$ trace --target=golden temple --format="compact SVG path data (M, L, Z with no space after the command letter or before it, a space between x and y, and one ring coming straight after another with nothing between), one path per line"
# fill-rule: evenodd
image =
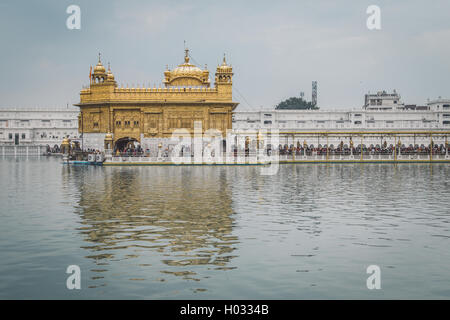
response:
M80 93L80 103L75 105L80 107L79 124L79 130L83 135L85 147L100 150L117 147L122 148L134 140L147 148L168 140L175 129L186 129L192 135L194 131L194 121L201 121L203 132L209 129L217 129L225 135L227 129L231 129L232 123L232 113L238 104L232 101L232 80L233 74L232 67L228 65L224 56L222 64L216 68L214 87L210 87L209 72L206 67L202 69L190 63L189 49L185 49L184 62L172 70L167 69L164 73L163 87L143 88L119 88L110 67L106 70L101 61L100 56L97 64L89 75L90 83L88 87L82 89Z

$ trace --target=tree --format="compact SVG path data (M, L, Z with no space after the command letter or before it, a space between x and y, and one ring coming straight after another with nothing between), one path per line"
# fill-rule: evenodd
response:
M275 109L280 110L297 110L295 109L304 110L308 109L312 110L316 110L319 109L318 107L313 105L312 102L308 102L304 100L301 98L295 97L291 97L281 102L277 105Z

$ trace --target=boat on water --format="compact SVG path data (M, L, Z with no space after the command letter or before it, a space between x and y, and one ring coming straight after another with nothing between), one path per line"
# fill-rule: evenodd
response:
M104 154L100 153L89 153L88 155L87 153L87 158L80 158L82 159L69 155L63 155L63 164L76 165L91 165L102 166L105 160Z

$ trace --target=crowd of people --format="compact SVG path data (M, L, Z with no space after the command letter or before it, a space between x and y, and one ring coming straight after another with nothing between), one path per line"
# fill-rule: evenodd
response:
M316 146L312 145L309 146L305 145L298 145L296 148L293 144L289 146L287 145L279 145L278 149L279 155L291 155L294 153L297 155L310 155L314 154L321 155L342 155L361 154L361 152L366 155L385 155L394 154L394 148L397 154L414 155L429 155L431 149L433 154L446 154L447 147L444 145L435 145L429 146L415 144L414 147L412 144L408 146L402 145L373 145L367 146L362 144L362 150L360 145L357 146L339 145L335 148L332 144L328 149L326 145L320 145Z
M50 145L46 145L46 153L49 154L56 153L60 153L61 151L61 150L60 146L56 145L55 144L52 148Z
M427 146L423 144L419 145L395 145L391 144L373 145L367 146L363 144L355 146L352 144L348 145L342 143L336 146L330 145L327 149L326 145L316 145L299 144L295 145L281 144L276 149L269 145L265 147L263 152L269 155L277 151L279 155L295 155L299 156L306 155L354 155L363 153L365 155L389 155L394 153L394 149L397 154L412 155L429 155L431 150L434 155L445 155L447 151L448 145L439 144L433 144ZM173 154L173 148L169 149L168 147L162 148L152 152L148 148L144 150L140 144L135 147L124 147L123 149L115 148L113 152L114 156L143 157L156 156L167 157ZM247 147L241 147L231 146L233 156L237 156L239 152L248 155L253 151ZM188 146L184 146L180 150L178 156L193 156L192 149ZM88 150L88 152L96 152L96 150Z
M137 147L133 148L131 146L123 147L125 148L120 148L116 147L113 152L114 155L119 156L141 156L148 155L150 152L149 148L144 151L144 150L139 144Z

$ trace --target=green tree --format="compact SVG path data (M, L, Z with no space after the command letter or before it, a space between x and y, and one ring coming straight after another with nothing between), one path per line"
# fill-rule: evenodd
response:
M293 110L297 109L304 110L308 109L315 110L320 109L316 106L315 106L310 102L305 101L301 98L295 97L291 97L281 102L277 105L275 109L282 110Z

